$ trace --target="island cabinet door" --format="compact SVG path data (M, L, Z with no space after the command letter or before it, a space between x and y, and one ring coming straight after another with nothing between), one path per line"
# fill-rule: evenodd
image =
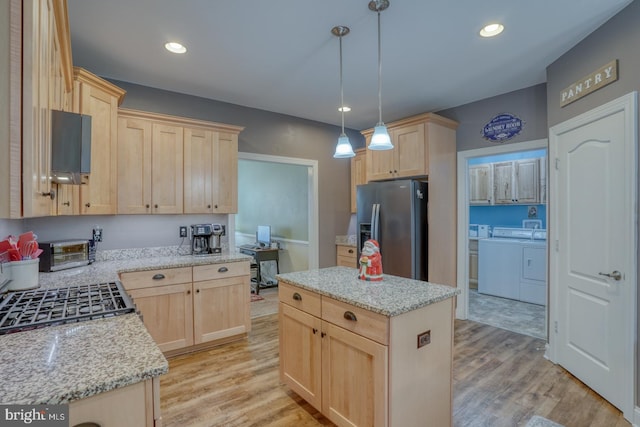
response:
M321 322L319 318L292 307L284 303L280 303L279 330L280 380L287 385L310 404L318 410L322 411L321 376Z
M388 347L327 322L322 322L322 373L323 393L322 397L323 413L338 426L370 426L379 427L388 425Z

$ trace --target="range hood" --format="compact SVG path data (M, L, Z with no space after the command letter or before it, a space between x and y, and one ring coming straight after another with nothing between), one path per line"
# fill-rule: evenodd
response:
M90 173L91 153L91 116L68 112L52 110L51 173L51 181L55 183L81 185L81 176Z

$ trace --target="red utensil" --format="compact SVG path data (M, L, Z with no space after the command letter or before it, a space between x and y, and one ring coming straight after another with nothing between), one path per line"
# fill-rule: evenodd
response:
M9 256L11 261L20 261L21 259L21 257L19 251L16 249L12 248L7 251L9 254Z
M34 232L30 231L20 235L18 239L18 244L17 242L18 248L28 243L29 242L34 240Z
M13 247L8 239L5 240L1 241L0 242L0 253L1 253L5 252Z

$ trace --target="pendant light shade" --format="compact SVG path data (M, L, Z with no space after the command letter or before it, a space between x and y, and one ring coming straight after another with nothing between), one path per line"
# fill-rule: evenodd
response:
M340 107L342 123L341 126L341 133L339 137L335 152L333 156L335 158L347 158L354 157L355 154L348 138L344 130L344 112L343 89L342 66L342 37L348 34L350 30L347 26L337 26L331 29L331 33L339 37L340 55Z
M378 100L379 118L374 130L368 149L373 150L389 150L393 148L389 134L385 125L382 120L382 106L381 83L381 72L382 68L381 61L381 37L380 12L388 8L389 4L389 0L373 0L369 2L368 6L370 10L377 12L378 18Z

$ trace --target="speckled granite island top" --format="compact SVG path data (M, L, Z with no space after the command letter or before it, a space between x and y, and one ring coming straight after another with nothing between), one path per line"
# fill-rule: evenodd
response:
M276 275L278 279L288 283L355 306L388 316L396 316L458 295L460 292L457 288L384 274L383 281L377 282L362 281L357 278L358 269L345 267L331 267L327 268Z
M167 361L136 314L129 314L110 318L50 327L0 336L0 404L61 404L162 375L168 371Z

